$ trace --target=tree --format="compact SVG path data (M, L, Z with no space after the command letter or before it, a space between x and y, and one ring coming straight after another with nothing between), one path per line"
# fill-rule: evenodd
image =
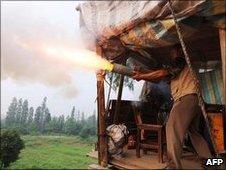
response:
M45 125L49 123L51 120L51 115L48 108L45 109L44 118L44 128L45 126Z
M64 115L60 115L59 117L52 117L50 112L46 104L48 99L45 97L42 102L41 106L38 106L34 111L34 107L29 107L28 101L21 98L19 101L14 97L7 111L6 119L2 121L6 123L6 127L17 128L18 131L23 134L36 133L57 133L73 135L80 135L86 138L86 135L91 136L96 132L96 115L95 110L92 116L85 118L85 113L78 110L75 110L75 106L72 107L71 114L65 119Z
M82 138L86 138L90 136L95 136L96 135L96 131L95 127L92 126L88 124L85 124L85 126L84 124L80 133L80 135Z
M58 133L63 133L64 132L65 122L64 115L61 115L58 119Z
M75 117L76 122L79 122L80 120L80 112L81 111L77 110Z
M19 100L17 109L16 114L16 121L15 121L18 128L20 128L21 122L22 113L23 107L23 101L21 97Z
M75 117L74 113L75 115L75 107L73 106L71 113L71 115L67 117L65 124L65 132L70 135L74 135L78 134L78 128L80 128L76 125L78 125L78 121L76 121Z
M51 123L52 119L51 115L48 109L47 108L44 118L44 129L43 133L49 133L50 132L51 134L52 130Z
M40 122L40 126L41 124L40 129L41 133L43 133L45 124L44 118L46 110L46 107L47 97L44 97L41 107Z
M71 120L70 116L68 116L66 117L65 126L65 133L70 135L72 130L70 129L72 129L71 126Z
M85 125L80 123L82 122L75 122L73 125L73 129L72 134L75 135L79 135L83 126Z
M73 106L71 112L71 114L75 114L75 106Z
M92 124L96 127L97 125L96 110L95 111L94 109L93 114L91 117Z
M27 123L28 131L29 133L33 133L37 132L37 128L36 124L34 120L34 108L32 107L30 107L29 110Z
M17 160L19 156L20 151L24 148L24 143L17 132L16 131L8 130L6 131L2 131L0 138L1 144L1 150L0 154L1 164L1 170L3 167L5 168L9 166L10 164L11 163Z
M46 107L47 97L44 97L43 100L41 108L42 113L44 113L46 109Z
M80 135L81 137L86 138L90 136L95 136L97 132L97 128L96 124L97 125L95 112L94 111L93 115L89 116L86 120L84 125L82 127L82 131L81 129Z
M49 127L50 125L49 130L51 132L58 133L58 118L57 117L53 117L51 120L50 124Z
M28 102L26 99L23 103L22 107L21 120L21 124L22 126L26 126L27 125L28 113L28 109L29 111L28 106Z
M22 104L21 108L22 106L21 112L20 110L18 114L22 114L20 116L19 129L17 129L21 132L20 133L24 134L28 134L29 132L27 121L28 117L28 109L29 111L28 106L28 102L26 99ZM22 99L21 100L22 102Z
M82 124L85 123L85 117L84 112L82 112L81 117L81 122Z
M41 116L42 112L41 114L41 106L37 107L35 114L34 121L36 128L37 131L41 132L42 121Z
M31 125L33 121L34 112L34 108L32 107L30 107L28 115L28 125Z
M96 119L96 115L94 114L90 116L89 116L86 121L86 123L94 127L96 127L96 122L97 124Z
M8 127L14 125L16 120L17 107L18 103L17 104L17 99L14 97L11 103L10 104L10 105L7 112L6 111L6 116L5 123L6 127Z
M73 106L71 113L71 118L74 119L75 119L75 106Z
M45 128L45 124L46 125L50 122L51 118L51 114L50 114L49 110L46 105L47 100L47 96L46 98L45 96L42 102L41 106L39 106L37 107L34 119L34 121L36 128L40 133L44 133Z

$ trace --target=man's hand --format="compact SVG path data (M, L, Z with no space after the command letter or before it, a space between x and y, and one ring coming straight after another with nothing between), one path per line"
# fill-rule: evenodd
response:
M132 78L138 81L142 80L144 77L143 76L144 74L138 71L134 71L133 74Z

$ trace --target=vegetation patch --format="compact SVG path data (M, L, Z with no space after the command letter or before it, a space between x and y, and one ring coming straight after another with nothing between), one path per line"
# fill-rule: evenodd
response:
M94 149L94 142L87 140L86 141L78 137L64 136L24 136L22 137L25 142L25 149L23 149L20 155L20 159L14 163L11 164L10 169L32 169L36 168L41 169L87 169L89 164L97 163L97 160L86 156L87 153Z

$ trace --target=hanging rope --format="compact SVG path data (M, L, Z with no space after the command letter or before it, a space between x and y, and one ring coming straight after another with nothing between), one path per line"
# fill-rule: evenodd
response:
M187 64L191 74L194 80L196 87L198 87L197 95L198 97L199 104L201 108L203 116L205 120L208 130L210 134L211 139L215 152L217 151L216 149L216 145L210 130L210 126L208 116L205 109L205 104L201 93L201 89L198 78L197 77L195 73L191 64L190 58L188 54L186 46L182 36L180 27L177 21L174 10L173 9L171 0L168 0L169 4L169 7L171 11L175 24L176 29L180 43L182 47L182 48L185 58Z
M107 107L106 109L108 112L109 108L110 100L111 90L113 87L112 88L113 77L113 73L111 73L110 78L110 82L108 91L107 102Z

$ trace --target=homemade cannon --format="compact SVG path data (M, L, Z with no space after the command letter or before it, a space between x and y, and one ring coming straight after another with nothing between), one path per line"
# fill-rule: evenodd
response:
M134 73L134 71L139 71L143 73L145 73L151 71L145 68L143 68L135 69L130 67L115 63L111 63L111 66L108 66L108 69L104 69L107 71L116 73L124 75L130 77L132 77Z
M133 74L134 69L130 68L131 67L123 66L124 65L114 63L113 65L112 63L112 69L108 71L113 72L124 75L131 77Z

